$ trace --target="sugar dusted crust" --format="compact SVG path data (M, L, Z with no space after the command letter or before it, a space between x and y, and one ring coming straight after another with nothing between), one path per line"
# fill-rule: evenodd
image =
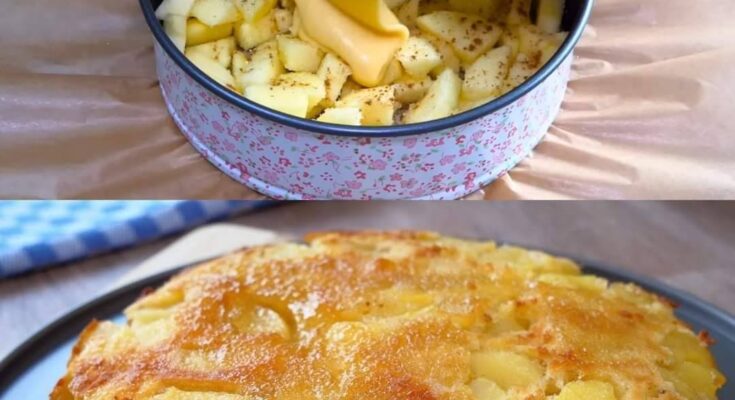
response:
M307 244L281 244L249 249L197 266L174 277L161 288L143 296L126 310L128 325L94 321L82 333L74 349L68 368L51 395L52 400L85 399L225 400L248 399L352 399L399 400L580 399L590 395L602 399L716 399L715 390L725 384L708 351L706 334L699 338L673 316L673 305L635 286L582 275L574 262L533 251L445 237L429 232L358 232L350 233L320 233L307 236Z

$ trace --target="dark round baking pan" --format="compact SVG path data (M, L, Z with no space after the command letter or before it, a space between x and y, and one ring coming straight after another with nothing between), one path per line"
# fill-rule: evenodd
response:
M160 285L185 266L131 284L108 293L78 308L44 328L21 345L0 363L0 400L37 399L46 399L59 378L64 374L71 350L79 332L93 319L112 319L118 322L124 321L122 310L138 298L144 289ZM676 315L695 329L708 331L716 342L711 349L716 359L719 368L730 381L718 394L720 399L735 399L735 317L696 297L650 278L644 277L616 268L605 267L595 263L580 262L585 271L614 281L631 282L671 300L679 305Z

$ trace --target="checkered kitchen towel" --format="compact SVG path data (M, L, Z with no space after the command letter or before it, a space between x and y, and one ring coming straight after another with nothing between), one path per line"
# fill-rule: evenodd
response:
M227 201L0 201L0 279L40 269L64 262L154 239L190 228L206 222L263 206L265 202Z

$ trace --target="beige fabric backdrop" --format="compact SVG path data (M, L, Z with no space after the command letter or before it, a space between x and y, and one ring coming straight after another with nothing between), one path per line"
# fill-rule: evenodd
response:
M563 110L546 139L529 160L473 198L504 199L541 198L735 198L735 24L735 0L598 0L588 29L577 52L572 79ZM135 0L4 0L0 20L0 197L255 198L259 196L225 176L199 156L180 135L167 114L158 89L153 66L152 41Z

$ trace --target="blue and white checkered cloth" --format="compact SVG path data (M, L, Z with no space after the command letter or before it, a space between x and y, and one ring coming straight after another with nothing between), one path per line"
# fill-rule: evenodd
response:
M0 201L0 279L42 269L57 264L151 240L187 229L206 222L263 206L265 202L231 201L205 201L178 200L174 201Z

